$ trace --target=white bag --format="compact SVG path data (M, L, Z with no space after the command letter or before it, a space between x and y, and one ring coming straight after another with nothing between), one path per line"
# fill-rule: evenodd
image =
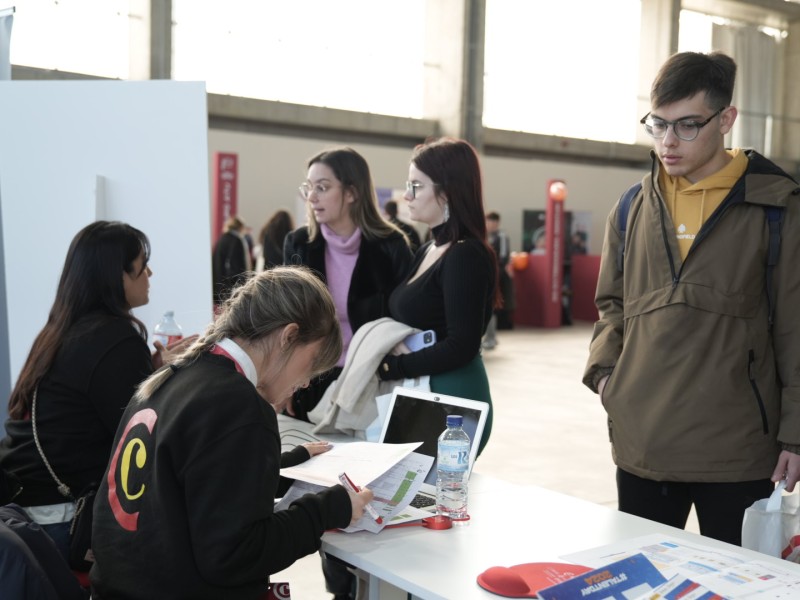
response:
M794 562L800 563L800 497L796 494L784 495L784 489L786 484L785 480L779 483L770 497L757 501L745 511L742 528L742 547Z

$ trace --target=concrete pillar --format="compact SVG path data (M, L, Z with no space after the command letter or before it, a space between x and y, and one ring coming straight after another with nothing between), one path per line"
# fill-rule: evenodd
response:
M465 139L481 150L483 143L482 126L486 0L427 0L426 11L424 117L440 121L441 134Z
M172 43L172 0L129 0L129 79L139 80L152 79L171 79Z
M790 158L796 161L800 154L800 79L797 75L800 71L800 20L791 21L788 29L789 34L785 41L787 45L784 57L783 94L783 110L784 120L778 126L782 132L781 143L774 151L775 156Z
M650 109L650 88L662 64L673 54L678 51L679 27L681 0L641 0L641 23L640 42L639 81L637 96L637 113L639 117L644 116ZM652 141L640 127L637 131L636 142L649 145Z
M172 0L151 0L150 25L150 79L172 79Z

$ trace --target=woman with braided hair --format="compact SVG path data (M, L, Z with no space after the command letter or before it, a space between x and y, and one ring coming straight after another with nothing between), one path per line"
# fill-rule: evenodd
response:
M285 511L273 512L274 498L279 494L280 442L276 412L282 410L295 390L308 384L309 378L332 367L341 353L341 336L332 297L323 284L305 268L278 267L257 274L235 290L206 332L171 365L157 371L141 385L122 418L112 450L110 463L95 502L93 547L96 561L91 573L93 597L134 598L173 597L210 598L256 598L265 592L269 575L289 567L296 559L319 550L322 532L356 522L373 495L368 489L354 495L339 485L298 499ZM283 461L299 463L322 448L298 448Z

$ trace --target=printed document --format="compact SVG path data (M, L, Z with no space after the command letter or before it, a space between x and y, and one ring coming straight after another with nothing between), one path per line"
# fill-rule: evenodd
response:
M417 453L411 452L379 477L367 482L363 486L373 491L374 497L371 505L383 519L383 523L379 524L367 514L353 525L342 531L349 532L364 530L376 533L388 524L395 524L431 516L430 512L420 511L408 505L419 490L433 462L433 457ZM286 494L276 506L275 511L286 509L295 500L305 494L318 492L329 486L324 486L304 481L295 481ZM350 475L351 469L346 464L343 469ZM352 476L353 481L359 482Z

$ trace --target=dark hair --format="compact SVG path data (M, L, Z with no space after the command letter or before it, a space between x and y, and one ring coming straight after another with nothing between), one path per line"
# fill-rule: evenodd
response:
M691 97L701 92L705 92L705 100L710 109L719 109L731 105L737 68L734 60L722 52L714 52L707 54L695 52L683 52L672 55L661 67L652 85L650 97L652 106L656 108L677 102Z
M263 227L259 234L259 241L263 246L267 243L273 244L280 250L282 250L284 240L287 234L294 229L294 224L292 216L288 211L282 209L275 212Z
M486 217L487 220L498 221L499 223L500 219L500 216L498 212L492 211L487 214Z
M403 233L396 227L381 217L377 207L377 201L369 168L367 161L353 149L348 147L343 147L324 151L316 155L309 160L307 165L309 169L314 163L322 163L330 168L339 182L355 196L355 200L350 206L350 217L366 239L371 240L378 238L385 238L395 232ZM319 229L310 204L308 204L308 218L309 240L315 239Z
M418 169L430 177L435 186L438 199L444 197L449 207L449 217L442 225L436 236L436 243L441 244L471 238L480 241L494 259L494 251L486 240L487 234L482 189L481 169L477 153L471 144L465 141L451 138L440 138L420 145L415 148L411 161ZM496 269L494 274L496 295L495 305L499 300L497 261L493 260Z
M389 215L390 218L396 218L398 214L398 203L393 200L389 200L385 203L384 208L385 212Z
M83 317L93 312L129 319L145 339L147 334L145 326L131 314L125 295L122 272L134 275L134 262L142 253L144 257L143 268L147 266L150 254L150 244L145 234L131 226L120 222L97 221L83 228L73 239L69 247L53 304L44 328L37 335L9 400L8 411L11 418L22 419L28 411L34 390L51 366L68 332Z

